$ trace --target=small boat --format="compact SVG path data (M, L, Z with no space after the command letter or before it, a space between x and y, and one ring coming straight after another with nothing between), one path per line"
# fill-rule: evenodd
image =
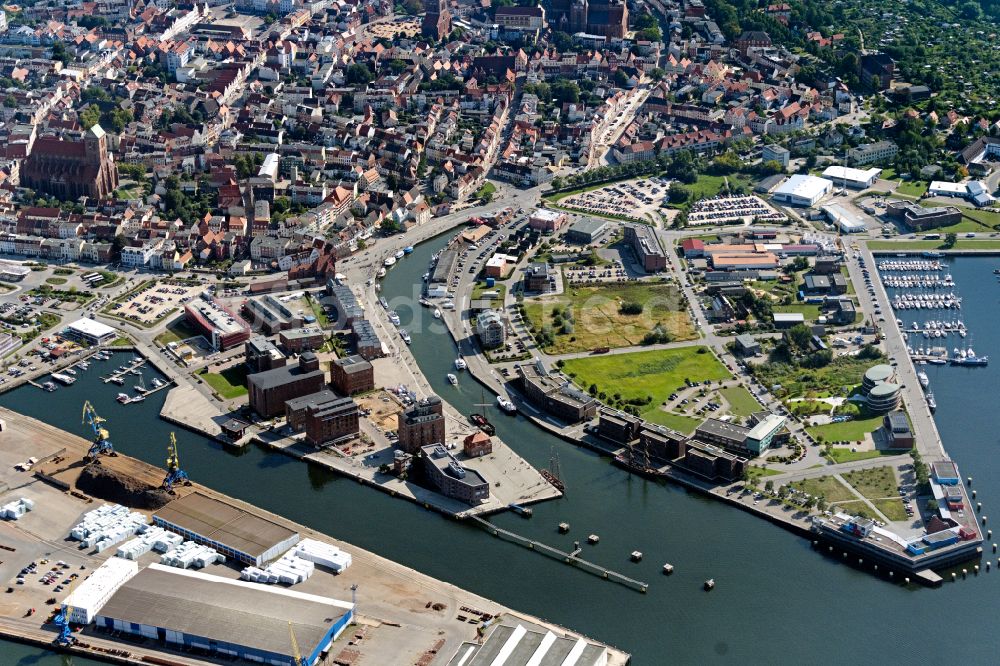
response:
M85 370L89 369L90 365L87 361L83 361L78 364L78 365L81 369Z
M400 329L399 331L401 339L408 345L411 344L411 337L408 332L404 329Z
M600 537L596 534L590 534L588 537L588 543L597 545L596 544L600 542Z
M704 582L703 586L705 591L709 591L715 588L715 583L714 579L709 579Z
M141 395L137 395L137 396L130 398L127 402L127 404L132 403L141 402L145 400L145 396Z
M929 386L929 377L925 372L921 371L917 373L918 380L921 386L925 389Z
M388 304L385 298L384 297L380 297L379 299L379 303L384 309L388 309Z
M383 263L385 268L391 267L396 263L396 259L394 257L390 256L385 259Z
M929 409L932 413L936 411L936 402L933 392L928 391L926 398L927 405Z
M397 312L391 311L389 314L389 319L392 324L399 327L400 322L400 318Z
M424 273L422 277L422 279L425 283L429 278L430 273Z
M436 308L434 309L433 315L436 319L440 319L442 316L441 310Z
M457 370L464 370L468 367L467 362L462 358L460 357L455 360L454 365Z
M66 386L69 386L75 383L76 378L70 376L65 374L59 373L53 373L51 376L54 380Z
M124 380L121 376L115 376L109 379L110 382L120 386L124 384Z
M670 575L673 573L674 569L673 565L669 563L665 563L662 569L664 574L666 575Z
M517 408L515 404L511 401L507 399L502 396L498 396L497 401L499 408L503 411L508 414L514 414L517 412Z
M386 273L386 268L383 266L384 267L380 267L376 275L377 278L381 278L385 277Z
M447 379L450 384L457 386L458 384L458 380L456 376L456 375L450 373L448 374L447 375Z
M50 381L48 381L42 384L42 388L47 392L53 392L57 390L57 385Z
M403 250L398 250L394 255L394 259L398 260L404 257L405 253Z
M484 415L478 413L474 413L469 416L470 421L488 435L493 436L495 433L495 427L488 421Z
M116 397L116 400L120 403L127 403L130 399L128 395L124 393L118 393Z
M403 253L406 254L411 254L414 250L413 246L408 246L403 249Z
M77 374L75 370L72 368L68 368L63 371L67 374L75 376Z

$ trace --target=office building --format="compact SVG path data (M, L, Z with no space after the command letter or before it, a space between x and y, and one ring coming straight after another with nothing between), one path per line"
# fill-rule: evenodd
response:
M762 162L774 161L779 163L784 168L788 167L790 156L790 151L783 147L777 144L770 144L764 146L762 150Z
M250 338L245 344L245 361L249 375L285 366L287 360L284 354L266 337L258 335Z
M613 223L605 219L587 217L574 222L567 231L565 237L568 242L589 245L603 238L609 231Z
M251 337L251 330L248 324L238 315L231 311L206 292L199 298L193 300L185 305L185 319L207 338L214 349L218 351L224 351L243 343Z
M910 229L916 231L922 231L956 224L960 222L962 217L961 211L954 206L924 207L916 203L908 201L889 201L886 207L886 215L891 218L900 221Z
M624 224L624 238L634 252L639 263L648 274L666 270L667 264L667 259L655 231L651 226L639 224Z
M285 406L288 424L297 431L305 431L306 441L316 447L334 445L358 437L360 424L359 420L360 416L359 408L352 398L339 396L328 390L323 391L286 401Z
M531 264L525 272L524 283L524 290L528 292L544 293L549 291L554 288L555 278L554 273L550 268L548 264L540 262L536 262Z
M529 215L529 226L533 229L546 233L553 233L559 230L568 219L566 214L560 211L543 208L539 208Z
M118 336L118 332L113 328L89 318L82 318L66 326L64 330L64 335L69 338L83 342L90 345L94 345L107 344L114 341Z

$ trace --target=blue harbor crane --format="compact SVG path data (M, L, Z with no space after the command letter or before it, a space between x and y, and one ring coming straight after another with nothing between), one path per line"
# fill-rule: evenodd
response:
M82 422L90 426L93 432L93 442L89 451L86 457L89 461L96 461L100 454L111 456L117 456L110 438L108 430L102 425L106 420L99 416L93 406L89 401L85 401L83 408Z
M168 445L167 474L162 484L162 488L171 494L175 494L173 488L175 484L181 484L186 486L190 486L191 482L186 472L180 468L175 434L171 431L170 438L170 444Z
M72 634L72 631L68 617L72 609L68 608L65 610L60 610L52 620L54 625L59 629L59 633L55 641L58 645L70 645L74 643L76 639Z

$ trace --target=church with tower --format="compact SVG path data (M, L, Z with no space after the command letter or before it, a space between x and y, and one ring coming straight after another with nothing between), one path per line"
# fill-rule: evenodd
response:
M21 186L64 200L74 200L82 196L97 199L107 198L118 186L118 175L117 168L107 146L107 135L99 125L93 125L80 139L57 136L40 136L35 142L21 169L20 182Z
M553 29L571 34L582 33L604 36L608 38L624 38L628 30L628 10L624 0L551 0L548 15L549 26Z

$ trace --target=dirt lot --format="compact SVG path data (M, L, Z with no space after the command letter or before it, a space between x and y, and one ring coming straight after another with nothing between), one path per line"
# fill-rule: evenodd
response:
M375 425L382 430L395 430L397 423L397 415L402 409L398 402L390 396L389 392L379 391L357 399L357 403L362 410L370 410L371 414L368 418Z

